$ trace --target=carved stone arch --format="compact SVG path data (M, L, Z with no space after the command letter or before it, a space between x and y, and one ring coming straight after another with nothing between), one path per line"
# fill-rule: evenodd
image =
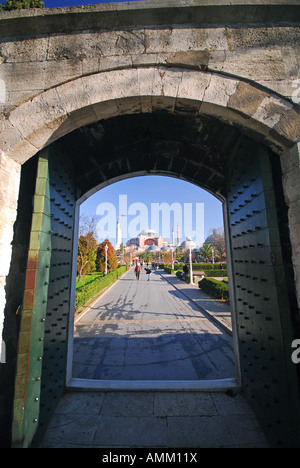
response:
M194 115L201 114L208 115L239 127L246 133L257 138L278 152L283 153L293 145L299 135L300 120L296 105L272 92L261 88L254 84L236 78L215 73L173 68L153 67L113 70L82 77L47 90L14 109L2 123L3 131L9 135L3 149L7 155L19 163L23 163L44 147L75 129L94 122L123 114L146 113L162 110L171 113Z

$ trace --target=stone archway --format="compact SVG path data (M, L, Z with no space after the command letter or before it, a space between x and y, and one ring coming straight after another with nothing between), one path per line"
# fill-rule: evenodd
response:
M82 77L50 89L36 96L8 113L5 119L1 119L1 157L3 174L9 174L8 185L19 185L20 166L40 150L75 129L99 120L129 113L147 113L162 109L172 113L187 115L208 115L237 126L250 136L254 136L281 155L284 166L286 158L285 154L295 143L299 134L299 115L295 105L272 92L260 88L253 83L214 73L184 69L157 67L146 67L105 72ZM16 190L10 202L11 212L8 216L6 207L1 207L1 216L8 218L7 228L11 230L15 217L17 194ZM5 235L1 241L6 260L3 266L3 282L9 266L10 238ZM5 297L2 291L2 303L4 307ZM4 184L3 193L6 189Z
M291 148L296 140L299 127L299 115L291 103L252 84L231 77L191 70L156 68L151 67L106 72L81 78L49 90L36 97L12 111L4 123L11 137L5 148L8 165L17 168L45 147L40 158L40 169L54 167L52 154L67 165L64 171L71 176L70 168L76 160L78 176L73 200L86 196L97 184L89 172L80 173L80 157L74 152L70 154L70 139L83 132L88 128L98 142L102 140L101 131L95 131L95 123L101 121L108 131L123 117L128 118L129 126L135 116L161 116L162 111L173 117L173 122L183 121L196 122L198 126L189 125L189 140L171 138L167 144L158 137L150 150L145 151L138 140L130 140L136 152L144 151L143 157L138 160L128 154L128 145L124 144L117 156L104 145L99 164L92 161L93 151L89 152L89 164L93 163L103 178L98 185L109 183L127 174L138 174L142 172L165 173L198 183L217 195L226 197L229 229L233 232L231 249L238 255L232 262L243 263L249 261L239 255L246 247L253 248L253 244L240 244L238 239L248 233L256 238L260 226L251 224L247 208L252 206L252 216L264 212L260 220L267 233L279 223L270 225L269 214L274 207L274 186L272 174L272 160L276 160L275 165L278 171L279 157ZM220 160L212 156L213 140L205 151L204 137L213 127L217 133L220 128L227 136ZM281 364L285 370L288 365L288 349L291 333L290 318L286 316L287 322L280 337L271 337L286 354ZM251 335L251 340L257 340L246 323L253 323L248 315L240 311L244 321L240 326ZM257 356L258 347L252 344L252 350L242 358L247 362L253 363ZM243 279L231 293L247 305L245 295L239 295L238 287L245 290L245 283ZM274 378L273 367L265 384L263 375L259 382L259 391ZM272 248L278 238L272 230L273 240L268 236L268 249ZM254 377L250 374L248 382L250 394L257 383L250 384ZM294 381L293 371L288 369L287 381ZM287 385L279 385L286 401ZM259 195L259 208L254 210L253 201ZM283 319L279 309L277 317L278 323ZM27 356L28 349L23 341L22 348ZM262 247L261 242L256 240L255 248ZM240 277L246 273L233 269ZM249 341L243 337L244 345L249 347ZM280 416L285 412L286 405L280 409ZM51 214L51 203L47 209L47 215ZM258 179L260 185L252 191ZM273 262L267 262L271 272ZM260 348L264 338L259 339ZM265 396L262 406L267 404ZM287 311L287 301L283 308ZM264 297L270 298L270 292ZM236 212L241 217L236 219Z
M146 67L111 71L85 76L47 90L31 99L10 112L2 123L2 130L7 132L8 138L3 142L2 149L8 157L22 164L39 150L68 133L87 124L119 115L138 113L146 113L162 110L172 113L209 115L237 126L251 135L258 135L261 141L281 153L289 149L297 139L299 132L299 115L295 105L287 100L252 83L233 77L216 73L165 67Z

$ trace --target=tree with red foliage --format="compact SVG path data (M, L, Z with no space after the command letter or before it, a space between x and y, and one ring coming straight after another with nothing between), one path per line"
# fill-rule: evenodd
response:
M103 273L105 273L105 252L106 254L105 245L109 246L108 247L107 252L107 270L108 272L112 271L116 269L118 265L116 255L115 257L115 252L114 248L107 238L106 240L98 245L97 251L96 266L97 271L99 271Z

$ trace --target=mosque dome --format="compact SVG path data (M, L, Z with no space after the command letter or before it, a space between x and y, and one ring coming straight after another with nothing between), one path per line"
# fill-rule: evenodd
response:
M215 244L215 243L218 239L217 229L213 229L213 233L206 238L205 243L210 244Z
M148 252L153 252L160 251L160 248L158 246L154 245L150 245L147 249Z
M148 228L140 232L139 236L152 237L152 238L155 237L159 237L159 235L155 230Z

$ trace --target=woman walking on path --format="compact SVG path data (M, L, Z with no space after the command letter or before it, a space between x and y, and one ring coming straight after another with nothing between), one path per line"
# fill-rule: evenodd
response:
M139 280L140 272L140 268L137 262L135 269L136 279Z

